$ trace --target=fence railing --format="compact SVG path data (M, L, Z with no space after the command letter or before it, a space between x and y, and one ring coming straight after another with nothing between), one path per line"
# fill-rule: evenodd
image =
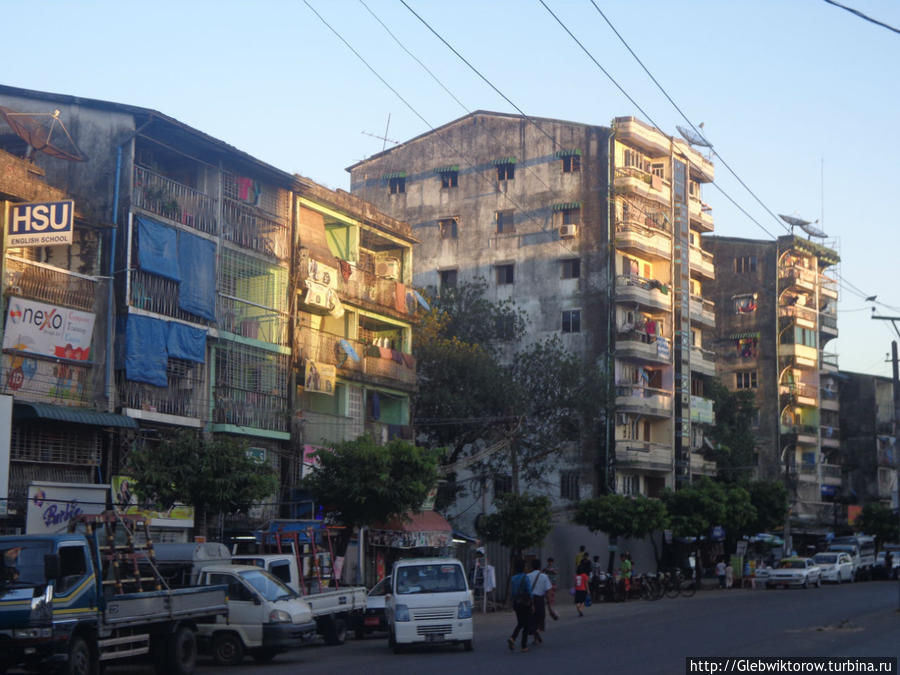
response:
M199 191L142 167L134 166L134 186L132 200L134 206L164 217L196 230L209 234L217 234L216 213L216 201Z

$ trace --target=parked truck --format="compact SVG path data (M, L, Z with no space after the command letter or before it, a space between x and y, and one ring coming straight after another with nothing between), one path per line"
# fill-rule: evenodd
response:
M155 551L158 570L170 586L189 586L214 583L226 583L229 587L229 628L217 624L200 626L201 648L222 665L240 662L245 651L261 661L263 653L269 658L282 651L299 647L311 637L321 636L328 645L344 644L347 630L353 623L353 615L364 611L367 594L365 587L346 587L302 594L298 567L293 554L276 554L249 556L231 556L224 545L217 543L197 544L159 544ZM290 639L281 634L278 644L264 638L266 633L273 635L277 631L270 627L270 612L260 614L255 607L265 606L275 597L279 598L279 608L291 615L293 624L304 624L303 636ZM224 650L224 633L231 631L242 643ZM263 582L259 575L250 575L252 571L260 572L271 580ZM242 656L228 656L225 652L237 653L239 647ZM254 609L242 603L255 602ZM279 592L275 587L280 584L286 587ZM273 597L265 597L271 588ZM237 602L238 592L244 600ZM250 615L258 617L250 621Z
M317 625L318 632L330 646L344 643L348 629L357 624L366 608L367 590L364 586L345 586L334 588L316 586L311 591L305 589L296 558L293 554L284 553L280 554L240 555L231 557L231 562L242 565L252 565L267 571L298 593L304 593L303 598L309 605Z
M158 674L189 675L194 669L197 651L196 634L198 624L212 622L227 613L226 586L207 586L179 589L166 588L158 576L138 571L137 558L153 551L146 525L137 518L108 513L81 517L70 528L84 531L56 534L0 536L0 672L19 666L40 672L60 671L72 675L91 675L99 671L101 665L118 659L150 658Z

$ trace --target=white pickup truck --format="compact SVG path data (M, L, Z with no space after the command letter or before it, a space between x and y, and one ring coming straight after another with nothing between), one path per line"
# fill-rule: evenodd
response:
M309 605L319 633L329 645L344 644L348 628L354 625L354 615L363 613L366 607L367 589L362 586L318 590L310 593L304 588L295 556L289 553L281 554L262 554L232 555L231 563L242 565L251 565L265 570L294 590L302 594L303 598Z

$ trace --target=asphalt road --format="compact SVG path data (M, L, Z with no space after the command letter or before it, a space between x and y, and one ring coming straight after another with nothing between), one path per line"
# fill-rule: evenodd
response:
M528 653L510 652L505 641L515 622L511 611L476 616L475 650L470 654L457 647L422 649L394 656L384 639L372 637L362 641L349 640L341 647L316 646L278 656L273 663L261 667L248 659L244 665L229 669L229 675L299 673L310 675L317 673L427 673L431 674L488 673L540 673L544 675L604 672L637 675L660 673L684 673L686 656L856 657L900 655L900 589L897 582L879 581L809 589L702 591L692 597L593 605L581 619L566 601L560 605L561 619L548 622L544 645L531 648ZM217 670L211 663L198 668L199 675Z
M364 640L349 639L344 646L312 645L300 650L279 655L271 664L260 665L247 658L242 666L222 669L201 658L196 675L225 672L229 675L333 674L425 673L432 675L531 673L545 675L616 673L627 675L685 674L686 657L720 656L725 657L900 657L900 586L898 582L878 581L820 588L776 590L704 590L689 598L595 604L586 610L585 617L579 618L566 595L558 605L560 621L548 621L544 644L530 649L529 653L509 652L506 641L516 621L510 611L476 615L475 651L467 653L460 647L422 648L395 656L388 648L385 637L370 637ZM108 668L108 675L150 675L152 669L134 664Z

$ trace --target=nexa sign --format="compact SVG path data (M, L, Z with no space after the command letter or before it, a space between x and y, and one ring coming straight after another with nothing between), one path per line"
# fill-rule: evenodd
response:
M17 247L46 246L71 244L73 237L74 213L74 200L38 203L11 203L6 226L7 247Z

